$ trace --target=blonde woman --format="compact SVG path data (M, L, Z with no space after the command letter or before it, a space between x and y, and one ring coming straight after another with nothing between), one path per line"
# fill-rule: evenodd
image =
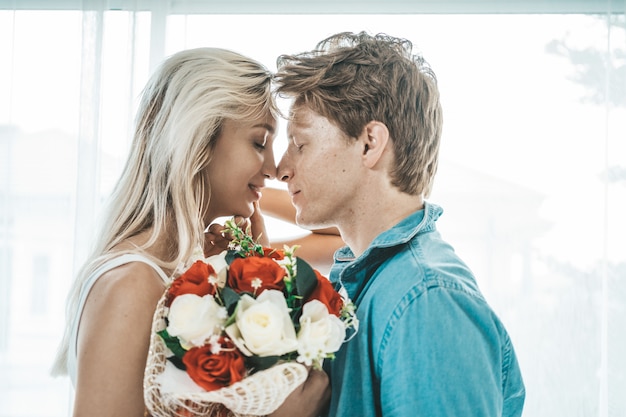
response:
M75 387L74 416L143 416L145 411L143 396L143 377L149 345L152 318L156 305L177 265L187 260L198 245L204 246L206 229L216 217L237 215L247 218L251 216L266 180L275 177L276 168L272 148L276 126L277 111L271 91L271 74L259 63L231 51L211 48L201 48L180 52L167 59L155 73L145 88L138 113L133 144L124 170L111 197L94 249L73 284L68 303L66 332L52 374L69 374ZM309 379L287 399L274 415L316 415L329 395L327 376L321 372L311 372Z

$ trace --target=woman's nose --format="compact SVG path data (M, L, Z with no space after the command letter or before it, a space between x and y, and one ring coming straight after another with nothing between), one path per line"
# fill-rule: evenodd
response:
M265 178L271 180L271 179L275 179L277 175L277 167L276 167L273 155L272 155L265 158L264 163L262 168L262 172Z

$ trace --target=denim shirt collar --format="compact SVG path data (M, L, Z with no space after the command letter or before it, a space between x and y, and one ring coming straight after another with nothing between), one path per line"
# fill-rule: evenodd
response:
M411 214L390 229L383 232L375 238L363 254L357 258L349 247L345 246L336 251L334 255L334 264L330 272L330 280L338 286L340 291L345 291L352 300L358 303L358 298L371 276L380 265L392 257L395 252L417 235L431 231L435 229L435 222L443 212L442 208L434 204L424 202L424 208Z
M335 252L334 257L335 263L342 263L354 261L359 262L369 257L372 251L374 251L378 248L386 248L401 245L406 243L419 233L423 233L431 231L435 229L435 222L443 212L443 209L437 205L425 201L423 209L414 212L402 220L390 229L383 232L375 238L363 254L357 260L351 249L347 246L342 247Z

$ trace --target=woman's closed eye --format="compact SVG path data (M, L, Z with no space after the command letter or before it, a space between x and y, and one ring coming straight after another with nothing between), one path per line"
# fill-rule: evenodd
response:
M260 151L264 151L266 149L267 143L267 134L262 137L258 137L253 141L254 145L254 147Z

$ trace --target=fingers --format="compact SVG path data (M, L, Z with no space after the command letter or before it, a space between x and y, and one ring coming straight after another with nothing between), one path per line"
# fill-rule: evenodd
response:
M212 256L218 254L227 249L230 242L232 238L229 234L225 232L224 226L220 224L215 223L211 224L205 233L204 238L205 242L204 247L204 253L205 257Z
M249 226L250 228L250 221L246 218L242 217L244 216L236 215L238 216L234 216L233 221L234 219L235 224L245 231Z
M215 255L227 249L233 237L222 224L214 223L209 226L205 232L204 253L205 257ZM232 217L235 224L244 231L252 234L253 238L258 241L263 246L269 246L269 240L265 231L265 226L264 221L259 209L257 201L254 204L255 210L250 219L244 217L239 215Z
M254 239L256 240L262 245L268 248L270 244L268 234L267 234L263 215L262 215L259 204L258 202L254 202L254 211L249 220L250 223L251 233Z

